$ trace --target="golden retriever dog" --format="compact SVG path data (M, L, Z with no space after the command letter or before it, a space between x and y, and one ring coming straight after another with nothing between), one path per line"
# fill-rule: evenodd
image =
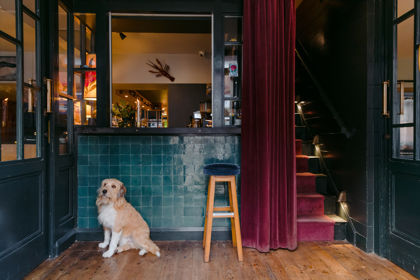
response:
M126 192L126 188L122 182L116 179L105 179L98 190L98 194L96 202L98 209L98 220L104 229L104 241L98 245L101 248L105 248L109 245L108 250L101 255L105 258L111 257L116 251L119 253L131 249L140 249L139 255L142 256L148 252L152 253L160 258L160 250L150 238L150 231L148 226L140 214L126 200L124 196Z

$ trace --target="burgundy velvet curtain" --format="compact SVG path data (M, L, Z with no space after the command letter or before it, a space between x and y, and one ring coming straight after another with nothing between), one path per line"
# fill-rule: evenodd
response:
M296 180L295 171L294 91L295 62L294 58L295 40L295 0L244 0L243 89L243 106L241 170L241 227L244 246L253 247L263 252L279 248L295 249L297 245Z

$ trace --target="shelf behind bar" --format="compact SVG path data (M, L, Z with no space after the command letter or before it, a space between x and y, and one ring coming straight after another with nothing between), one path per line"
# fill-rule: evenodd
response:
M224 99L225 100L237 101L241 101L241 99L242 98L238 97L225 96Z
M231 127L209 128L122 128L104 127L82 126L75 126L74 130L76 134L89 135L198 135L196 136L205 135L224 135L228 136L241 135L241 127Z
M96 68L73 68L73 71L76 72L87 72L96 71Z

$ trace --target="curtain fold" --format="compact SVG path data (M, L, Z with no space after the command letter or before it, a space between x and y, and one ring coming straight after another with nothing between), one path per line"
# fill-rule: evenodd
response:
M295 61L294 57L295 43L295 0L244 0L243 85L243 103L241 149L241 227L244 246L255 248L263 252L279 248L295 249L297 245L296 180L295 169L295 140L294 113Z

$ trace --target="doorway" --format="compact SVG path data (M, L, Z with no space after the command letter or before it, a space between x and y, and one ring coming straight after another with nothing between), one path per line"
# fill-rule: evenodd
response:
M394 4L388 6L388 19L392 19L389 32L392 34L389 46L390 54L388 62L389 68L388 81L383 82L383 114L388 124L387 138L388 156L387 162L388 170L388 194L384 205L387 210L386 221L386 237L382 240L385 245L385 254L391 260L413 274L420 276L420 224L418 220L420 213L420 208L417 200L420 196L420 131L419 127L420 119L420 109L419 104L420 90L419 47L420 42L418 34L419 14L418 10L420 1L405 1L399 0L391 2Z

